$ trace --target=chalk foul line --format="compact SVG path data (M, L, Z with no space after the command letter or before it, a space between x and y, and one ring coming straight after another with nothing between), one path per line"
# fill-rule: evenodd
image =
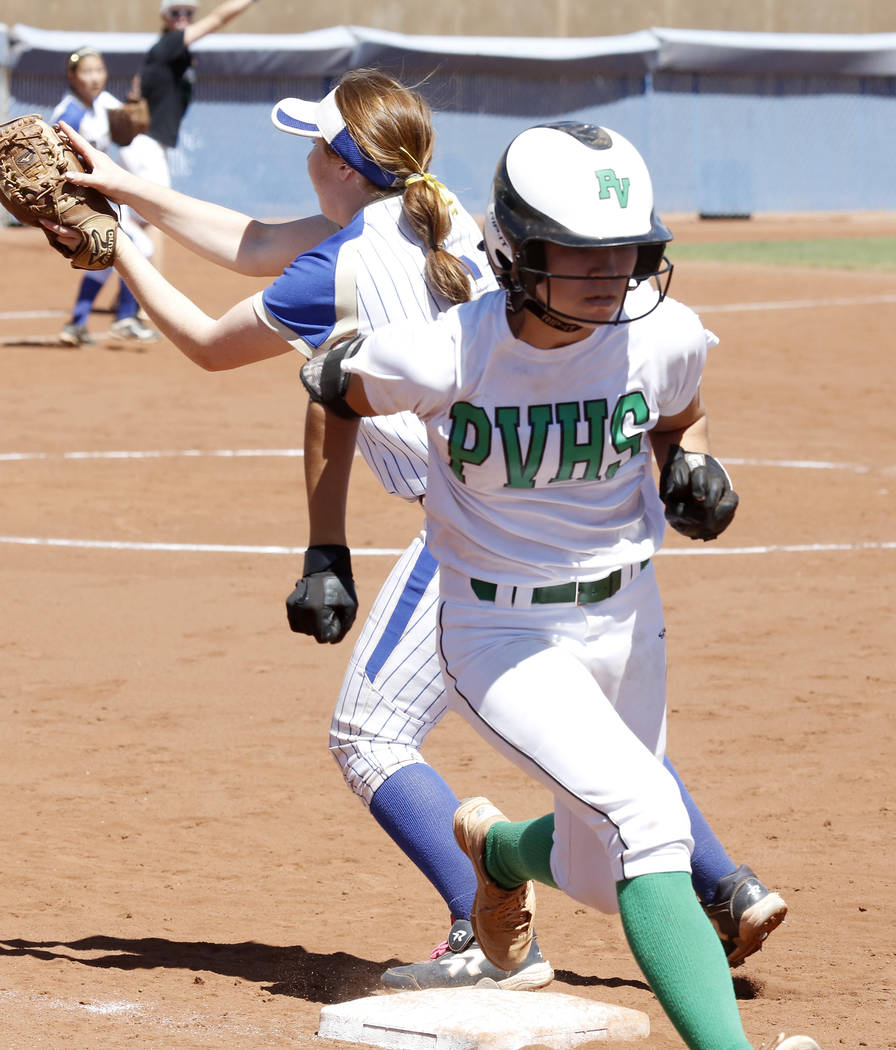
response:
M305 547L269 545L177 543L101 540L89 540L65 537L0 536L0 544L104 550L155 552L272 555L295 556L304 554ZM112 460L215 457L220 458L302 457L303 449L219 449L66 451L58 453L38 452L0 452L0 461L87 460ZM731 556L779 553L821 553L894 549L896 544L888 542L775 545L748 547L706 547L661 549L659 556L727 555ZM865 464L804 460L779 460L726 457L725 463L737 466L755 466L807 470L840 470L864 474L871 473L872 468ZM405 552L403 548L360 548L353 548L353 555L360 557L396 557ZM885 466L882 473L890 473L894 468Z
M155 460L174 458L222 458L229 459L274 457L295 458L303 457L305 450L298 448L255 449L238 449L107 450L48 452L20 451L0 452L0 462ZM892 473L896 468L892 466L872 467L867 464L845 462L731 457L725 456L724 463L736 466L807 470L847 471L853 473L866 474L876 471Z
M289 449L218 449L210 450L192 449L170 450L115 450L93 451L70 451L57 453L39 452L12 452L0 453L0 462L39 461L47 461L110 460L184 458L252 458L275 457L302 457L304 453L302 449L293 448Z
M826 298L701 305L691 307L696 313L725 312L740 312L801 309L815 309L827 307L847 307L882 304L896 303L896 295L883 293L869 296L831 297ZM0 321L23 320L63 317L67 313L61 309L40 310L0 311Z
M267 555L304 555L306 547L267 545L175 543L102 540L86 540L77 538L0 536L0 544L104 550L156 552ZM724 547L664 548L656 556L726 555L730 556L781 553L818 553L887 550L896 549L896 541L786 545L781 544L746 547ZM352 547L352 555L358 557L395 557L404 553L405 548Z
M847 307L896 303L896 294L881 294L872 296L850 297L833 297L817 300L807 299L707 305L702 305L690 307L698 314L744 312L801 309L816 309L828 307Z

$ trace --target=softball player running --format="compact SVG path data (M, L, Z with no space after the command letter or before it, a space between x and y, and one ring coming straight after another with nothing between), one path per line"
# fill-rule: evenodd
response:
M532 128L514 139L499 164L485 226L489 258L503 286L428 323L406 322L346 341L302 366L302 377L312 397L344 416L412 411L426 423L430 454L426 504L427 542L440 566L437 645L452 706L496 749L554 793L553 815L513 825L482 797L466 801L455 812L455 836L476 869L478 887L471 919L480 945L493 965L509 971L526 961L533 942L534 878L604 911L619 911L633 954L662 1006L691 1050L748 1050L724 953L690 887L691 825L677 785L660 760L665 744L665 626L651 559L661 544L666 517L685 534L711 540L729 525L737 505L726 472L710 454L700 384L707 348L716 341L689 309L663 297L672 270L663 255L671 235L654 211L650 178L641 156L622 136L601 127L568 123ZM794 1036L780 1046L817 1050L814 1040ZM651 450L662 465L659 496L651 468Z
M118 265L137 280L152 318L190 358L208 368L234 367L295 348L307 356L357 332L366 333L399 318L431 319L451 303L496 288L478 229L457 201L428 171L434 137L428 111L418 95L377 73L356 70L319 104L286 99L273 108L276 127L314 140L307 167L325 216L269 225L123 175L105 158L87 153L96 170L81 180L136 206L154 223L199 254L245 273L284 273L270 288L213 321L130 255ZM439 891L456 923L432 960L388 971L383 980L390 988L472 984L487 975L517 989L538 987L552 980L552 970L533 943L530 956L514 973L494 969L473 940L469 917L476 886L474 870L454 841L450 824L458 800L444 780L423 759L419 751L426 734L443 716L447 705L435 648L436 562L421 538L416 538L390 574L355 646L333 718L330 744L348 782L381 825ZM344 530L344 499L330 491L333 474L320 459L324 412L311 406L305 445L312 527L304 577L287 603L291 625L329 641L338 641L351 625L356 607ZM415 415L400 413L363 421L357 445L387 490L409 500L422 499L427 487L426 431ZM779 922L786 905L744 868L716 903L726 922L719 928L731 953L755 951L769 926L768 912ZM736 868L695 808L695 838L705 845L701 899L711 901L721 878Z

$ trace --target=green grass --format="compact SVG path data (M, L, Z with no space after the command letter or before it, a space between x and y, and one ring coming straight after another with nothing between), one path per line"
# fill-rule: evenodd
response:
M896 237L857 237L780 241L766 240L684 244L673 241L669 246L668 255L673 262L680 260L702 260L780 266L820 267L846 269L896 269Z

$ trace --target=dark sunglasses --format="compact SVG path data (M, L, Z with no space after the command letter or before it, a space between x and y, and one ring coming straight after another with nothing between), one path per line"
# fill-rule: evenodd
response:
M167 9L166 13L175 19L182 17L193 18L195 11L193 8L178 8L175 7Z

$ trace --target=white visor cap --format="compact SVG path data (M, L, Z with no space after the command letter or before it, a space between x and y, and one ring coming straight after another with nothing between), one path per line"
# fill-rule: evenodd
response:
M380 188L392 188L398 180L398 176L377 165L358 145L348 131L336 101L334 89L318 103L294 98L286 98L276 103L271 112L272 123L281 131L302 137L313 138L323 138L346 163Z

